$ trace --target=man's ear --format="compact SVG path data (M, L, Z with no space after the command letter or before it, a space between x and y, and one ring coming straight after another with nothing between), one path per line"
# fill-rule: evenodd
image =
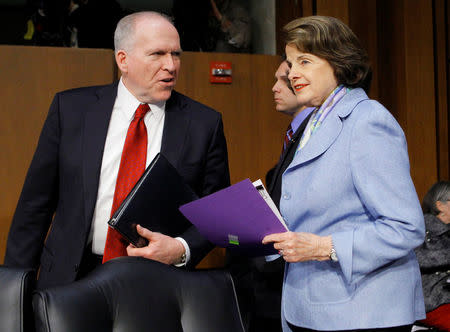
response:
M116 62L119 69L122 73L127 72L127 55L126 51L122 50L120 50L116 52L115 57Z

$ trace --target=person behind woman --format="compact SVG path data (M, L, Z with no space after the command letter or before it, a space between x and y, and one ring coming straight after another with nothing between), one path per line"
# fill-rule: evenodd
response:
M286 53L290 69L289 78L299 104L316 107L303 134L292 162L283 174L280 209L290 231L266 236L262 243L272 243L286 261L282 298L283 331L342 330L410 331L413 322L425 316L419 266L413 249L423 242L425 232L423 216L414 186L410 176L409 161L404 133L392 115L379 103L368 98L364 90L370 86L371 72L367 56L353 32L339 20L331 17L312 16L294 20L286 25L287 38Z
M438 328L444 331L450 331L450 181L439 181L432 186L424 197L422 204L422 209L425 217L426 239L424 243L415 250L421 270L424 295L427 314L426 320L422 321L424 324Z

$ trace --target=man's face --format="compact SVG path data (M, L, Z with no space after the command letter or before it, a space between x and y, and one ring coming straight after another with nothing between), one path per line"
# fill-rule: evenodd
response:
M180 66L180 60L181 50L178 32L170 23L161 18L153 18L150 20L146 18L142 18L136 22L134 40L129 50L119 50L116 55L116 59L118 66L122 73L122 79L124 84L128 89L140 102L147 103L156 103L165 101L169 98L176 83Z
M283 113L290 115L294 115L299 109L299 105L296 96L290 86L290 83L288 77L289 68L286 62L284 60L278 68L275 74L276 81L272 89L274 95L274 99L276 106L276 110Z

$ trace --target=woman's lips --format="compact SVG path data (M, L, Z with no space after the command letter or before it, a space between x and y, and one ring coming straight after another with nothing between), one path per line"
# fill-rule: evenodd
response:
M297 92L301 90L305 87L309 85L307 84L298 84L294 86L295 91L297 91Z

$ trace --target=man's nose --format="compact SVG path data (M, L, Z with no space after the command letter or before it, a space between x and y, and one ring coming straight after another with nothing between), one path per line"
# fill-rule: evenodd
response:
M279 92L279 87L278 89L277 83L275 83L272 88L272 92L275 93L275 92Z
M169 72L173 72L175 69L175 62L173 57L172 54L169 53L165 55L163 59L163 69L169 71Z

